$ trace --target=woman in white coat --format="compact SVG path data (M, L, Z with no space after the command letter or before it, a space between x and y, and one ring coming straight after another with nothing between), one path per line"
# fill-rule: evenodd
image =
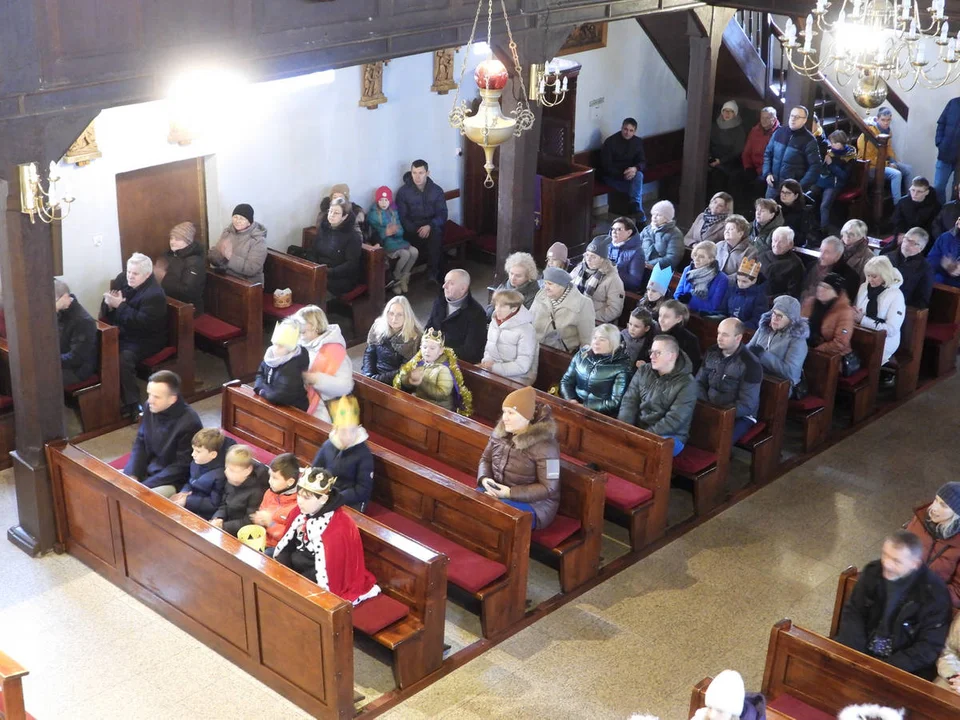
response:
M480 367L524 385L532 385L536 378L538 363L539 347L533 322L534 314L523 305L524 296L516 290L497 290L492 299L493 313L488 327L487 340Z
M353 389L353 374L352 363L346 352L345 342L338 325L328 323L326 316L321 308L316 306L305 306L293 316L300 326L300 344L308 352L310 361L308 372L304 373L304 380L309 400L308 412L318 418L330 422L330 415L325 403L329 401L351 393Z
M905 301L900 288L904 279L886 256L872 257L863 267L866 280L859 289L854 310L857 323L861 326L873 330L884 330L886 334L882 360L883 364L887 363L900 345L900 330L905 317Z

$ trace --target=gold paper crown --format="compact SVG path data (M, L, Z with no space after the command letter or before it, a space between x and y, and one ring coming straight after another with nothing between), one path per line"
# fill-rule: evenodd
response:
M353 427L360 424L360 408L357 399L351 395L347 395L335 400L330 403L333 428L346 427Z
M297 484L298 487L318 495L328 494L338 478L322 468L306 467L300 470L300 476Z
M444 343L444 338L442 332L431 327L425 331L423 336L423 340L428 340L435 341L443 345Z
M761 263L757 260L752 259L748 257L744 257L741 262L737 272L748 276L752 278L757 278L759 275L761 267Z

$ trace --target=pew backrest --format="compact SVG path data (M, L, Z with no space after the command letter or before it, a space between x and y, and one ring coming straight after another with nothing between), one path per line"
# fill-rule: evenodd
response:
M209 271L207 275L204 296L206 313L242 330L242 334L235 342L243 344L242 357L237 358L241 366L233 371L236 377L243 377L256 372L263 355L263 320L262 316L263 296L263 288L261 283L253 283L218 272Z
M939 283L934 283L929 306L928 323L960 324L960 289Z
M858 579L859 573L857 566L850 566L840 573L835 602L833 610L829 635L830 638L834 638L838 635L843 608L851 595Z
M327 267L270 248L264 266L264 293L271 294L276 290L289 288L292 292L293 302L300 305L317 305L323 307L325 303L327 282Z

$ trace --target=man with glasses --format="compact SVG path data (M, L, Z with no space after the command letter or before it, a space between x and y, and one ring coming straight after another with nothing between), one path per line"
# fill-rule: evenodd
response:
M678 455L683 449L688 436L697 399L697 387L689 357L680 349L676 340L671 335L657 335L653 341L650 353L650 362L641 365L633 377L622 399L618 416L619 420L655 434L674 440L673 456Z
M880 253L887 256L893 266L900 271L903 281L900 287L906 305L920 309L928 308L933 287L934 279L933 269L924 257L923 252L929 241L929 235L923 228L913 227L902 236L899 245L894 241Z
M797 180L805 193L813 186L819 177L821 165L821 160L817 142L813 134L805 127L810 114L804 106L796 106L790 110L787 125L779 127L774 133L764 152L762 173L767 185L766 198L777 199L781 182L790 179Z

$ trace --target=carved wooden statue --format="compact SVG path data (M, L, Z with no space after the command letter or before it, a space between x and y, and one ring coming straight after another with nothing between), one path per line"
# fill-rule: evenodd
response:
M93 160L103 157L97 145L94 122L91 122L76 141L73 143L64 155L64 161L70 164L75 164L82 168Z
M359 105L368 109L376 109L379 105L387 102L387 98L382 91L383 72L385 63L382 61L362 65L362 93Z
M445 95L451 90L457 88L457 83L453 80L454 62L454 49L449 48L435 51L433 64L434 70L434 82L430 89L440 95Z

